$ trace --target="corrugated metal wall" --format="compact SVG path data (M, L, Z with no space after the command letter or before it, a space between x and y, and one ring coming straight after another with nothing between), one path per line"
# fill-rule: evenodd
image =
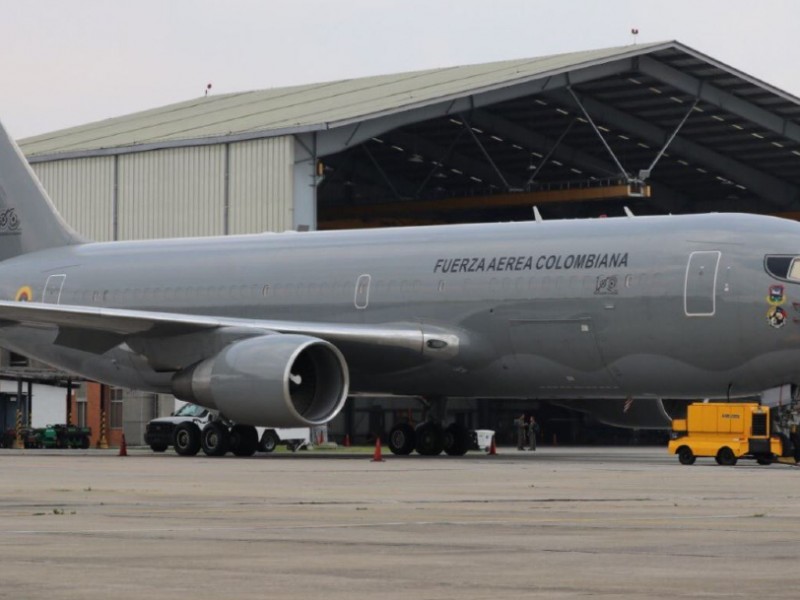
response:
M64 219L83 236L98 241L112 240L113 232L114 159L114 157L97 157L95 158L75 159L34 164L34 169Z
M287 136L230 144L230 206L229 219L230 233L256 233L264 231L281 231L293 228L293 178L294 146L292 137Z
M105 157L97 157L36 163L34 168L63 217L84 236L101 241L114 239L115 217L117 239L143 239L281 231L292 228L294 140L288 136L244 142L159 150ZM117 182L116 207L114 186L115 162Z
M118 233L121 240L175 237L221 235L224 231L225 145L215 145L152 151L122 155L119 161Z

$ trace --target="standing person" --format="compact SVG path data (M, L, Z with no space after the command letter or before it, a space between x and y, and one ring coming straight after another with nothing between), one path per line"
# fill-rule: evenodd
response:
M517 450L524 450L525 446L526 436L526 428L525 415L523 412L518 418L514 419L514 425L516 429L517 435Z
M529 450L534 451L536 450L536 437L540 430L540 428L533 415L531 415L528 425Z

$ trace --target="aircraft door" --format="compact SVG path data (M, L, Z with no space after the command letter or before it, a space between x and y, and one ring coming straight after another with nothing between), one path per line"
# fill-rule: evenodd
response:
M43 293L42 302L44 303L59 304L62 290L65 280L67 274L59 274L55 275L52 275L48 277Z
M690 254L685 275L684 300L684 309L686 317L714 316L716 307L716 283L721 251L697 251Z

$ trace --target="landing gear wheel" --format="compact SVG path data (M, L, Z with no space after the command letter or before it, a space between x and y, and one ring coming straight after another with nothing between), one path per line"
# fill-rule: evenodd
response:
M255 427L243 425L234 425L230 431L230 449L234 455L243 457L246 456L251 456L256 452L258 445L258 435Z
M731 448L727 447L722 447L718 452L716 457L718 464L725 466L734 466L737 462L737 458Z
M200 431L197 425L191 422L185 422L177 425L174 430L172 443L176 453L182 456L195 456L199 451L201 446L200 435Z
M162 453L166 451L168 447L168 445L166 444L160 443L158 444L150 444L150 447L153 452Z
M259 445L261 451L266 453L270 453L274 451L279 443L280 440L276 432L273 430L268 429L263 432Z
M684 465L691 465L695 463L696 457L688 446L684 446L679 448L677 453L678 455L679 462Z
M396 455L408 455L414 450L416 442L416 435L413 426L408 423L398 423L390 430L388 438L388 446L391 452Z
M230 443L230 436L228 427L218 422L209 422L203 429L201 433L201 446L204 453L208 456L223 456L228 450Z
M444 431L443 444L443 448L446 454L453 456L463 456L468 451L470 443L469 433L465 426L458 423L451 423Z
M444 444L444 435L441 426L433 422L426 422L418 426L415 431L416 437L416 450L420 455L429 456L435 456L442 452Z

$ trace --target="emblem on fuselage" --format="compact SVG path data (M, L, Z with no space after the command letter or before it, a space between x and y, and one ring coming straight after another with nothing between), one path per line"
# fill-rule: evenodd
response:
M774 306L778 306L784 304L786 300L785 289L783 285L771 285L769 288L769 292L767 297L767 301L770 305Z
M767 317L768 322L771 327L778 329L782 327L786 324L787 316L785 310L778 306L773 306L768 310Z
M0 212L0 235L7 234L17 234L21 233L20 220L15 208L10 208Z
M32 290L30 286L25 285L19 288L16 293L15 298L16 301L25 302L29 302L33 300L33 294Z
M595 295L616 295L618 292L618 276L615 275L611 276L601 276L597 277L596 282Z

